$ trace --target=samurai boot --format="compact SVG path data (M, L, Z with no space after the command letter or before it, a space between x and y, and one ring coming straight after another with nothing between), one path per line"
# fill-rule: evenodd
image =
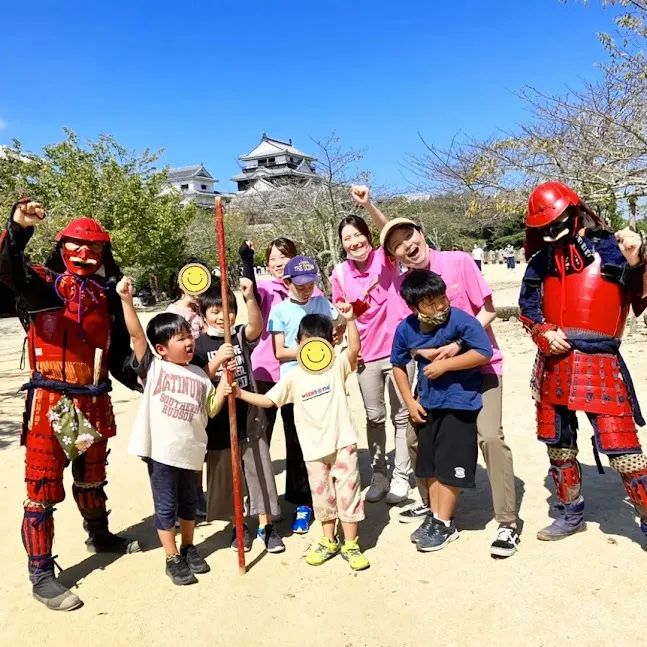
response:
M553 523L539 531L536 538L543 541L557 541L586 530L587 526L583 518L584 506L584 500L581 496L578 501L571 503L559 503L557 507L561 511L561 516L553 521Z
M28 568L30 580L33 586L33 597L50 609L60 611L68 611L79 607L83 604L79 598L56 579L54 573L54 559L52 555L52 549L54 533L53 507L29 501L26 503L21 532L23 543L28 554Z
M108 517L109 513L106 509L106 497L103 487L103 483L91 484L84 484L75 482L73 486L73 494L84 521L84 528L89 536L85 543L90 553L104 553L127 554L141 551L141 546L137 541L116 535L110 532L108 528Z
M81 607L83 604L80 598L58 581L54 574L54 566L52 562L51 569L35 574L30 574L30 579L33 585L33 597L44 605L49 609L57 611L70 611Z
M89 536L85 543L89 553L96 553L131 554L141 551L141 546L138 541L117 535L110 532L108 528L108 522L107 517L105 519L89 521L84 521L84 526Z

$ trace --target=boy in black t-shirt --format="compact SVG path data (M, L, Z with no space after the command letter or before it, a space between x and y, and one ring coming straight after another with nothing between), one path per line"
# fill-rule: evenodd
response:
M229 291L229 322L224 321L220 285L215 285L201 297L201 310L208 329L197 339L193 363L205 369L216 386L220 381L227 367L234 371L236 380L240 387L255 393L256 387L251 366L251 353L262 333L262 315L254 294L254 285L251 280L243 278L240 285L248 308L248 323L236 325L237 303L234 293ZM249 499L248 516L258 516L259 522L257 536L268 552L276 553L284 551L285 547L272 522L272 515L279 516L279 510L276 487L266 435L267 420L264 410L236 400L236 419L243 469L243 482ZM215 417L210 419L207 428L207 520L233 520L234 513L229 416L228 407L223 407ZM251 550L252 539L247 525L244 525L244 543L246 551ZM226 344L224 340L225 324L231 328L232 344ZM231 548L237 550L234 524Z

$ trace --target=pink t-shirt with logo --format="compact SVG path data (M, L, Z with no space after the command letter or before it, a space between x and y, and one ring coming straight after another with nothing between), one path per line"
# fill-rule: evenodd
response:
M361 343L361 357L366 363L390 356L396 326L411 312L402 310L402 301L394 286L398 273L397 265L387 257L383 249L379 248L370 253L365 271L361 272L354 261L347 260L336 267L332 275L332 289L333 305L340 300L353 301L362 300L368 303L369 307L356 321Z
M473 259L466 253L458 251L440 251L430 250L430 264L429 269L442 277L447 286L447 295L451 305L476 316L483 306L486 299L492 296L492 291L486 282ZM493 355L490 363L482 367L482 372L501 376L503 372L503 357L491 327L487 327L486 331L493 347ZM396 279L394 288L399 292L405 273ZM402 307L406 308L406 304L400 299Z
M288 297L289 291L281 279L271 279L257 280L257 288L260 299L260 306L263 324L263 331L260 339L251 356L254 378L257 380L275 383L279 381L280 365L274 354L272 336L267 330L267 326L271 309L280 303ZM316 286L312 296L320 296L324 293Z

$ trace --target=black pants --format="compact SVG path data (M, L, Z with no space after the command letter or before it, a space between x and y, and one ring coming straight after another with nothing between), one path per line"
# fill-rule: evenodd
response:
M293 404L281 406L281 414L283 421L286 445L286 483L285 500L296 505L306 505L312 507L312 498L308 480L308 476L294 421L294 409ZM270 445L277 414L277 409L273 407L266 410L269 425L266 432L268 445ZM258 393L265 394L275 385L271 382L257 381Z
M195 521L197 502L196 477L197 472L163 464L148 458L147 463L153 496L155 512L154 525L157 530L169 530L174 528L176 516L180 519L188 521Z

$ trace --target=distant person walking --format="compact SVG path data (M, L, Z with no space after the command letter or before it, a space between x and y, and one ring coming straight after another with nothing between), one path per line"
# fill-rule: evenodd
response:
M507 268L514 271L516 265L515 254L515 249L510 243L505 249L504 254L506 258Z
M482 269L482 265L484 254L483 249L477 244L475 244L472 251L472 257L480 271Z

